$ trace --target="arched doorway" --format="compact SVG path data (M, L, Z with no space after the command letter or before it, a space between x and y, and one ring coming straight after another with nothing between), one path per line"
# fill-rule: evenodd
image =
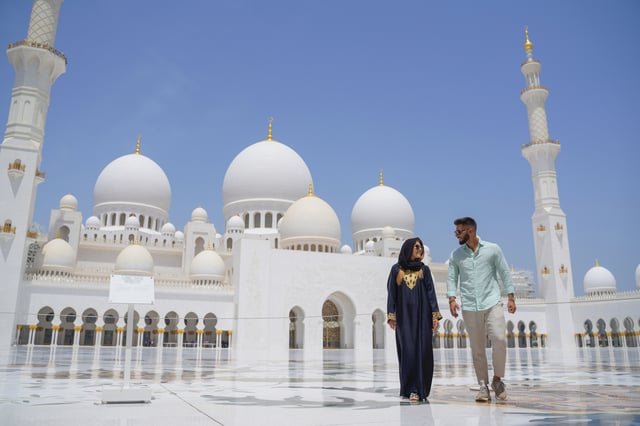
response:
M322 309L323 327L323 349L336 349L341 347L341 340L340 319L337 307L332 301L326 300L323 305Z

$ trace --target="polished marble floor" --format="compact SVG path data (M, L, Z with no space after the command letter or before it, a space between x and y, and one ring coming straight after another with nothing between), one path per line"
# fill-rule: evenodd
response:
M294 359L281 362L238 362L226 350L187 348L133 348L128 364L124 348L15 347L0 353L0 424L5 425L383 425L640 425L640 348L603 348L580 350L563 360L544 350L508 349L507 401L475 402L470 358L468 352L437 349L433 390L428 402L411 403L398 397L398 371L395 359L385 360L382 354L367 362L354 362L350 351L325 351L324 361L302 362ZM151 401L144 403L103 403L103 391L123 388L150 391Z

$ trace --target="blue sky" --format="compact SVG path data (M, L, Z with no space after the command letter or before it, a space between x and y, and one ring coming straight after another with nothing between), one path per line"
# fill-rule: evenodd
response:
M561 205L567 216L575 290L580 296L585 272L598 261L616 276L619 291L635 289L634 272L640 261L636 244L640 192L639 141L640 2L634 1L417 1L236 1L192 0L187 2L138 0L83 1L66 0L62 5L55 46L68 57L67 72L53 85L41 168L48 177L39 187L34 221L47 228L50 211L67 192L77 196L84 220L92 214L94 184L101 170L114 159L134 151L137 136L142 133L142 152L162 166L172 185L171 221L181 230L195 207L204 206L219 232L223 232L222 183L227 166L243 148L266 138L269 117L274 117L274 138L293 148L306 162L314 179L314 192L333 207L341 222L343 243L351 245L350 212L359 196L377 184L380 168L386 184L406 195L416 214L415 232L429 245L434 261L444 262L455 245L452 219L469 214L477 219L481 237L501 244L509 263L519 269L536 270L531 227L533 200L530 166L520 153L529 136L526 109L518 97L525 84L519 65L524 61L524 27L528 24L535 57L542 62L541 83L551 91L546 105L550 136L563 144L556 164ZM0 40L6 44L26 38L31 1L0 1ZM0 61L0 115L6 120L15 73L6 59Z

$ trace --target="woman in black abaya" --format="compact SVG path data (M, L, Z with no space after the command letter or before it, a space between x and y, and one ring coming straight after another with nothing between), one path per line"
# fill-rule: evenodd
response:
M412 401L426 400L430 393L434 366L432 339L432 332L437 330L439 321L442 317L439 311L431 270L421 261L424 257L424 246L420 238L413 238L405 241L402 246L397 263L391 269L387 284L388 294L387 309L389 326L395 331L400 377L400 395Z

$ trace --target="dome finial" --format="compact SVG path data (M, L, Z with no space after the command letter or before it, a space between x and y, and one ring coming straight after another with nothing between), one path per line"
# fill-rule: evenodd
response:
M528 26L525 26L525 37L524 50L528 52L532 50L533 48L533 43L529 40Z
M272 141L272 129L273 117L270 117L269 120L268 129L268 133L267 140Z
M307 196L311 196L315 195L313 193L313 183L309 183L309 190Z
M598 267L599 267L599 263L597 258L595 261L595 266Z
M139 134L137 139L136 146L135 154L140 154L141 135L142 134Z
M379 176L379 186L384 186L383 177L383 173L382 169L380 169Z

